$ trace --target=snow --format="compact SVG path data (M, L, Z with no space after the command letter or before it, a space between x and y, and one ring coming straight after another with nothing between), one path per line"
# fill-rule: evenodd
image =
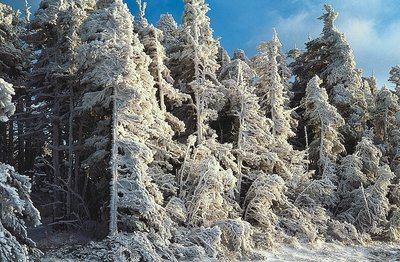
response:
M305 262L318 262L322 261L327 262L346 262L355 261L359 262L376 261L400 261L400 248L399 243L376 242L367 246L355 245L346 245L338 243L321 243L315 246L303 244L296 248L288 246L284 246L268 252L262 252L266 257L266 261L276 262L280 261L291 262L296 262L300 261Z

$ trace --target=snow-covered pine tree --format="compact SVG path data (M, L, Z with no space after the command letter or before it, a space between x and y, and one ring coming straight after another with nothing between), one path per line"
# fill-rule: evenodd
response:
M345 149L341 141L342 139L340 133L338 132L338 128L344 125L344 120L338 112L336 108L330 104L329 104L327 91L321 87L322 81L318 76L314 76L307 85L306 94L302 101L302 105L305 110L304 115L306 118L308 123L311 127L312 133L312 141L310 144L310 159L313 159L313 165L319 167L319 174L323 176L324 170L328 167L325 164L326 161L335 163L341 153L345 152Z
M167 111L171 111L172 107L177 107L181 106L183 102L189 99L190 95L183 94L173 87L174 81L171 76L170 72L165 63L167 59L165 49L162 43L164 37L161 30L148 23L146 18L144 17L145 13L144 4L139 0L138 0L139 14L139 18L135 25L135 30L138 34L139 38L145 49L146 54L152 59L152 61L149 66L149 70L156 83L156 85L158 92L158 96L161 109L166 115L167 120L176 132L184 132L185 130L184 123Z
M364 93L365 99L367 103L366 113L367 125L368 128L372 128L373 124L373 117L375 109L376 96L379 90L378 89L377 81L376 77L373 75L369 77L363 77L363 87L362 89Z
M0 2L0 24L1 28L0 39L0 78L14 86L16 95L13 98L17 113L6 123L0 121L0 161L13 165L19 171L24 172L27 166L31 166L31 162L26 157L25 150L27 150L25 143L31 139L24 134L24 128L26 116L24 113L26 105L30 103L30 97L26 95L26 85L28 73L30 65L29 58L29 47L21 40L25 33L25 20L20 16L20 12L11 10L12 8Z
M29 261L29 255L37 255L41 252L35 248L35 244L27 235L27 225L36 226L40 224L40 216L39 211L34 207L30 198L31 184L28 176L23 176L15 172L14 168L6 164L0 163L0 259L3 261ZM10 116L14 113L15 108L11 100L14 93L13 86L0 78L0 122L6 122Z
M391 207L387 196L390 190L391 180L394 176L388 165L383 165L378 168L377 173L377 178L371 186L366 187L362 184L356 189L351 192L345 200L351 203L348 209L343 211L338 217L356 226L359 231L363 233L368 233L374 236L384 236L388 227L389 222L388 218Z
M233 60L237 59L241 60L247 64L250 65L251 61L250 60L247 56L244 50L242 49L235 49L234 52L232 60L233 58Z
M119 229L124 231L131 232L136 230L142 232L146 231L155 237L165 245L170 237L170 221L161 205L163 201L163 197L157 186L152 182L148 172L149 165L153 162L153 154L159 150L169 152L168 148L173 132L165 121L165 116L162 112L157 102L155 84L148 70L151 59L143 52L144 48L134 31L132 23L133 19L126 5L121 0L105 3L97 10L90 14L81 29L82 46L80 48L79 64L83 73L81 81L89 86L96 87L95 91L85 93L83 99L83 107L87 110L95 111L98 106L106 108L110 106L112 124L105 126L107 132L112 132L107 148L111 147L110 162L111 179L110 186L110 218L109 235L116 236Z
M398 218L398 205L396 187L392 183L395 176L388 165L380 165L382 153L372 142L373 134L369 131L357 145L355 153L342 159L342 164L340 170L339 194L341 195L341 200L336 210L337 218L342 221L353 224L361 233L367 233L374 237L398 239L400 226Z
M397 127L396 119L396 115L400 110L398 102L399 99L397 95L393 94L390 90L385 87L383 87L377 94L375 98L375 109L373 113L374 127L375 133L375 137L378 143L383 143L388 151L389 150L390 136L391 133L394 128Z
M190 118L186 120L186 124L189 134L195 130L197 134L198 144L202 143L206 137L212 133L207 124L209 121L216 120L218 116L218 112L224 105L224 100L223 87L219 82L216 75L219 66L217 62L217 58L219 46L219 42L212 37L213 31L210 26L210 20L207 14L209 8L204 0L185 0L185 11L182 18L183 24L179 33L180 49L170 56L171 62L170 66L173 78L175 79L175 87L179 88L182 92L192 95L193 104L188 106L194 108L195 112L196 125L194 130L192 124L194 120Z
M15 106L12 102L12 96L16 94L12 85L12 84L6 82L4 79L0 78L0 122L4 122L8 121L10 116L14 114L15 110Z
M257 96L253 93L254 89L249 86L249 79L243 78L243 67L246 68L246 64L242 60L238 59L233 61L237 63L237 79L231 90L231 105L233 113L237 116L238 120L236 129L237 137L236 141L238 169L238 181L236 190L237 196L237 201L241 203L241 198L243 177L248 177L248 173L247 175L243 173L244 169L243 163L253 164L261 168L261 162L265 161L269 154L267 150L271 147L272 141L271 127L272 123L260 114ZM271 172L273 168L269 166L267 170ZM261 136L262 133L264 139L261 139L256 135ZM259 147L253 147L257 144ZM263 144L259 144L262 140ZM255 156L259 156L256 160ZM257 143L251 143L257 141Z
M307 174L307 170L306 152L294 150L292 146L288 143L288 139L295 136L293 130L297 125L297 121L292 118L292 110L287 109L288 94L286 93L285 81L288 85L286 77L289 77L289 71L286 66L285 58L281 52L282 46L278 38L275 28L273 31L273 39L269 42L260 44L258 48L259 52L253 60L253 67L257 73L256 83L256 92L260 97L260 104L266 116L273 120L272 133L274 137L274 142L269 149L276 154L278 160L274 168L274 172L283 177L293 195L297 195L293 189L302 190L301 183L306 181Z
M64 1L52 1L44 0L41 4L31 24L34 33L29 38L31 44L38 55L31 74L30 93L33 99L33 109L30 130L35 136L35 142L40 149L37 160L42 163L49 162L48 169L53 173L47 174L48 193L52 195L53 210L55 222L62 220L67 221L79 221L90 219L90 212L82 196L86 195L90 175L83 173L81 167L82 163L93 151L87 147L82 146L84 140L95 126L87 123L95 118L87 115L78 113L76 107L80 104L80 100L85 88L80 82L78 76L78 48L81 42L79 31L88 14L97 6L94 0L79 4L72 0ZM89 204L94 207L99 204L96 200ZM60 199L66 199L65 203Z
M293 87L294 96L292 102L292 107L297 107L304 96L307 83L316 75L320 76L323 81L322 87L325 88L329 96L329 102L333 105L338 108L338 111L346 121L346 125L340 127L346 141L347 151L352 152L354 146L361 138L366 126L366 118L365 111L367 106L364 96L364 92L361 91L362 85L361 75L360 71L356 69L354 59L351 48L347 42L343 33L339 32L334 23L338 15L330 5L324 5L326 13L319 18L325 22L321 36L306 43L306 51L299 56L291 65L293 72L296 76L296 80ZM303 132L301 122L299 132ZM302 114L301 109L298 113Z
M30 198L31 186L29 179L29 177L21 175L15 172L14 168L6 164L0 163L0 259L3 261L30 261L30 256L34 257L42 253L34 247L37 245L27 236L27 226L36 226L40 224L40 216L39 212L34 206Z
M168 56L172 53L176 51L176 47L177 49L179 44L178 36L179 32L178 29L178 25L174 18L171 14L162 14L160 17L159 21L157 23L157 28L161 30L163 32L163 36L164 36L161 42L163 45L166 51L166 55Z
M294 136L295 134L292 130L292 126L295 122L291 115L291 111L286 109L285 106L287 99L287 95L284 84L282 84L288 80L283 81L280 74L281 69L278 60L282 62L285 60L280 53L282 46L278 38L277 32L273 28L273 37L271 41L259 46L259 50L263 50L266 49L266 51L262 51L262 55L257 61L264 64L258 72L259 82L258 90L262 93L261 104L266 106L266 115L271 118L274 124L272 130L273 136L286 140L290 137ZM288 76L287 67L284 76L286 79Z
M374 184L378 176L378 171L382 154L380 150L373 144L373 137L372 131L368 131L357 145L354 153L341 159L341 163L338 170L339 180L338 193L342 199L338 207L338 214L350 208L352 204L352 200L351 193L355 190L361 187L367 187Z
M390 74L389 81L395 85L396 94L399 96L400 96L400 65L395 65L397 66L392 67L389 73Z

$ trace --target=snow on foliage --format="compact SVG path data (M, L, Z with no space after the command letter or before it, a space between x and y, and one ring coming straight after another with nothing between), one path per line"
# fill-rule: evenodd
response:
M389 81L395 85L396 94L399 96L400 94L400 65L395 65L397 66L392 67L389 73L390 74Z
M0 78L0 121L2 122L6 122L11 115L14 114L15 108L14 104L12 102L12 97L15 93L12 84L6 82L4 79Z
M375 134L377 140L381 143L386 143L386 146L388 146L388 141L390 137L390 134L397 124L396 121L396 115L400 110L398 102L398 96L394 94L388 89L384 86L377 94L375 100L375 109L373 113L374 120Z
M341 141L341 136L337 129L345 124L344 120L338 112L336 108L329 103L328 99L328 95L325 89L320 87L322 80L317 76L313 77L307 85L306 94L303 100L303 106L305 110L304 114L312 128L314 135L314 139L310 144L310 157L317 163L320 168L320 171L324 170L325 162L328 160L336 161L339 154L345 151L345 149Z
M11 166L0 163L0 259L3 261L29 261L29 255L37 256L41 252L35 248L36 246L34 242L27 236L27 225L36 226L40 224L40 216L39 211L34 207L30 198L31 184L28 177L18 174Z
M30 261L30 254L33 257L38 256L41 252L35 248L36 244L28 237L27 230L27 226L36 226L40 224L40 216L39 211L34 207L30 198L31 188L31 184L28 177L18 174L12 166L0 163L0 260L5 261ZM15 94L13 85L0 78L0 122L7 122L10 116L14 114L15 107L11 97ZM13 21L12 11L2 4L0 4L1 11L1 18L0 22L2 26L10 25ZM10 16L4 16L4 8L10 13Z
M135 27L141 42L144 46L146 54L152 59L152 61L149 66L149 70L155 81L158 92L159 102L161 109L166 115L167 120L177 132L185 132L185 124L172 114L166 111L167 104L171 104L174 106L181 106L184 101L190 99L189 95L180 93L178 90L173 87L174 81L170 74L170 71L165 64L167 60L166 52L164 47L161 43L164 37L162 31L152 25L149 25L144 15L144 10L143 10L139 21L137 22ZM140 0L138 5L142 7Z
M323 30L321 36L306 43L306 51L296 58L292 64L293 72L296 78L293 88L294 95L292 103L293 106L298 106L302 98L304 97L307 84L316 74L323 80L321 87L325 88L329 97L329 102L336 107L338 111L346 120L346 125L342 125L340 131L344 136L346 142L353 143L360 139L366 127L367 116L366 111L367 106L362 88L362 83L361 72L355 66L354 57L351 49L343 33L338 30L335 25L335 21L338 15L330 5L324 5L326 11L320 18L324 24Z
M0 94L0 122L6 121L16 111L33 117L27 120L21 114L9 124L0 123L1 156L8 153L10 162L17 158L21 175L33 170L21 160L35 158L44 179L53 183L51 193L41 188L41 181L36 185L40 194L50 194L53 202L53 224L85 225L86 219L108 224L108 236L97 242L91 242L84 246L62 249L53 255L58 259L101 261L244 261L265 259L258 251L285 243L297 246L302 242L340 241L347 244L364 243L373 239L400 240L400 111L398 95L385 87L379 90L374 76L366 77L356 68L352 51L344 36L334 25L337 16L332 7L325 5L325 12L320 18L325 23L321 36L309 41L304 52L294 48L288 55L293 61L289 69L277 32L273 30L272 40L259 44L257 56L249 59L242 49L235 49L232 58L214 37L207 13L210 9L204 0L186 0L181 26L169 15L162 15L156 27L147 21L145 12L147 4L137 0L139 12L136 21L122 0L43 0L22 41L19 32L29 21L22 22L6 5L0 4L0 54L12 54L0 56ZM9 165L0 164L0 260L26 261L39 253L27 235L27 225L38 225L40 217L29 196L31 187L28 177L20 175ZM399 92L399 66L390 71L390 80ZM33 63L22 66L28 47L36 49L31 55L38 59ZM35 133L35 140L22 140L23 135ZM29 44L22 46L26 38Z

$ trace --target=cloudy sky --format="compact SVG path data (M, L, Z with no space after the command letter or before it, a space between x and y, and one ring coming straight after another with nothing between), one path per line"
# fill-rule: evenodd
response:
M271 36L271 28L275 26L286 51L296 46L301 49L309 36L315 38L321 33L322 23L317 19L322 13L323 4L327 3L333 6L339 15L336 25L340 31L344 32L353 50L358 68L363 69L364 75L370 75L374 72L380 85L387 84L388 72L393 65L400 64L400 18L399 14L400 8L399 0L278 0L206 0L212 9L209 14L216 37L221 37L221 44L231 53L235 48L243 48L249 56L254 55L259 42L269 40ZM184 4L181 0L148 0L147 16L150 22L156 23L161 13L171 13L179 23ZM15 8L22 8L24 0L0 0L2 3L10 4ZM135 15L136 9L135 0L125 0ZM29 0L34 10L38 5L38 0Z

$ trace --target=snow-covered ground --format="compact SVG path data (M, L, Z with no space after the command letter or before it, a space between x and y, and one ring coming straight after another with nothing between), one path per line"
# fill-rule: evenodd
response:
M294 248L286 246L281 247L264 253L267 258L267 261L283 261L287 262L292 261L305 261L309 262L313 261L317 262L336 262L341 261L345 262L358 261L377 261L381 262L400 261L400 243L376 242L366 246L355 246L333 243L324 243L317 246L302 245L298 248Z
M302 244L295 248L288 245L283 245L270 250L260 252L265 259L261 261L276 262L280 261L289 262L361 262L365 261L388 262L400 261L400 243L388 242L371 242L365 246L357 245L347 245L340 243L329 243L321 242L315 245ZM70 259L60 259L63 255L72 252L89 241L81 234L77 232L73 233L60 233L54 232L46 240L42 239L38 244L42 248L46 249L44 257L40 260L45 262L68 261L73 261Z

